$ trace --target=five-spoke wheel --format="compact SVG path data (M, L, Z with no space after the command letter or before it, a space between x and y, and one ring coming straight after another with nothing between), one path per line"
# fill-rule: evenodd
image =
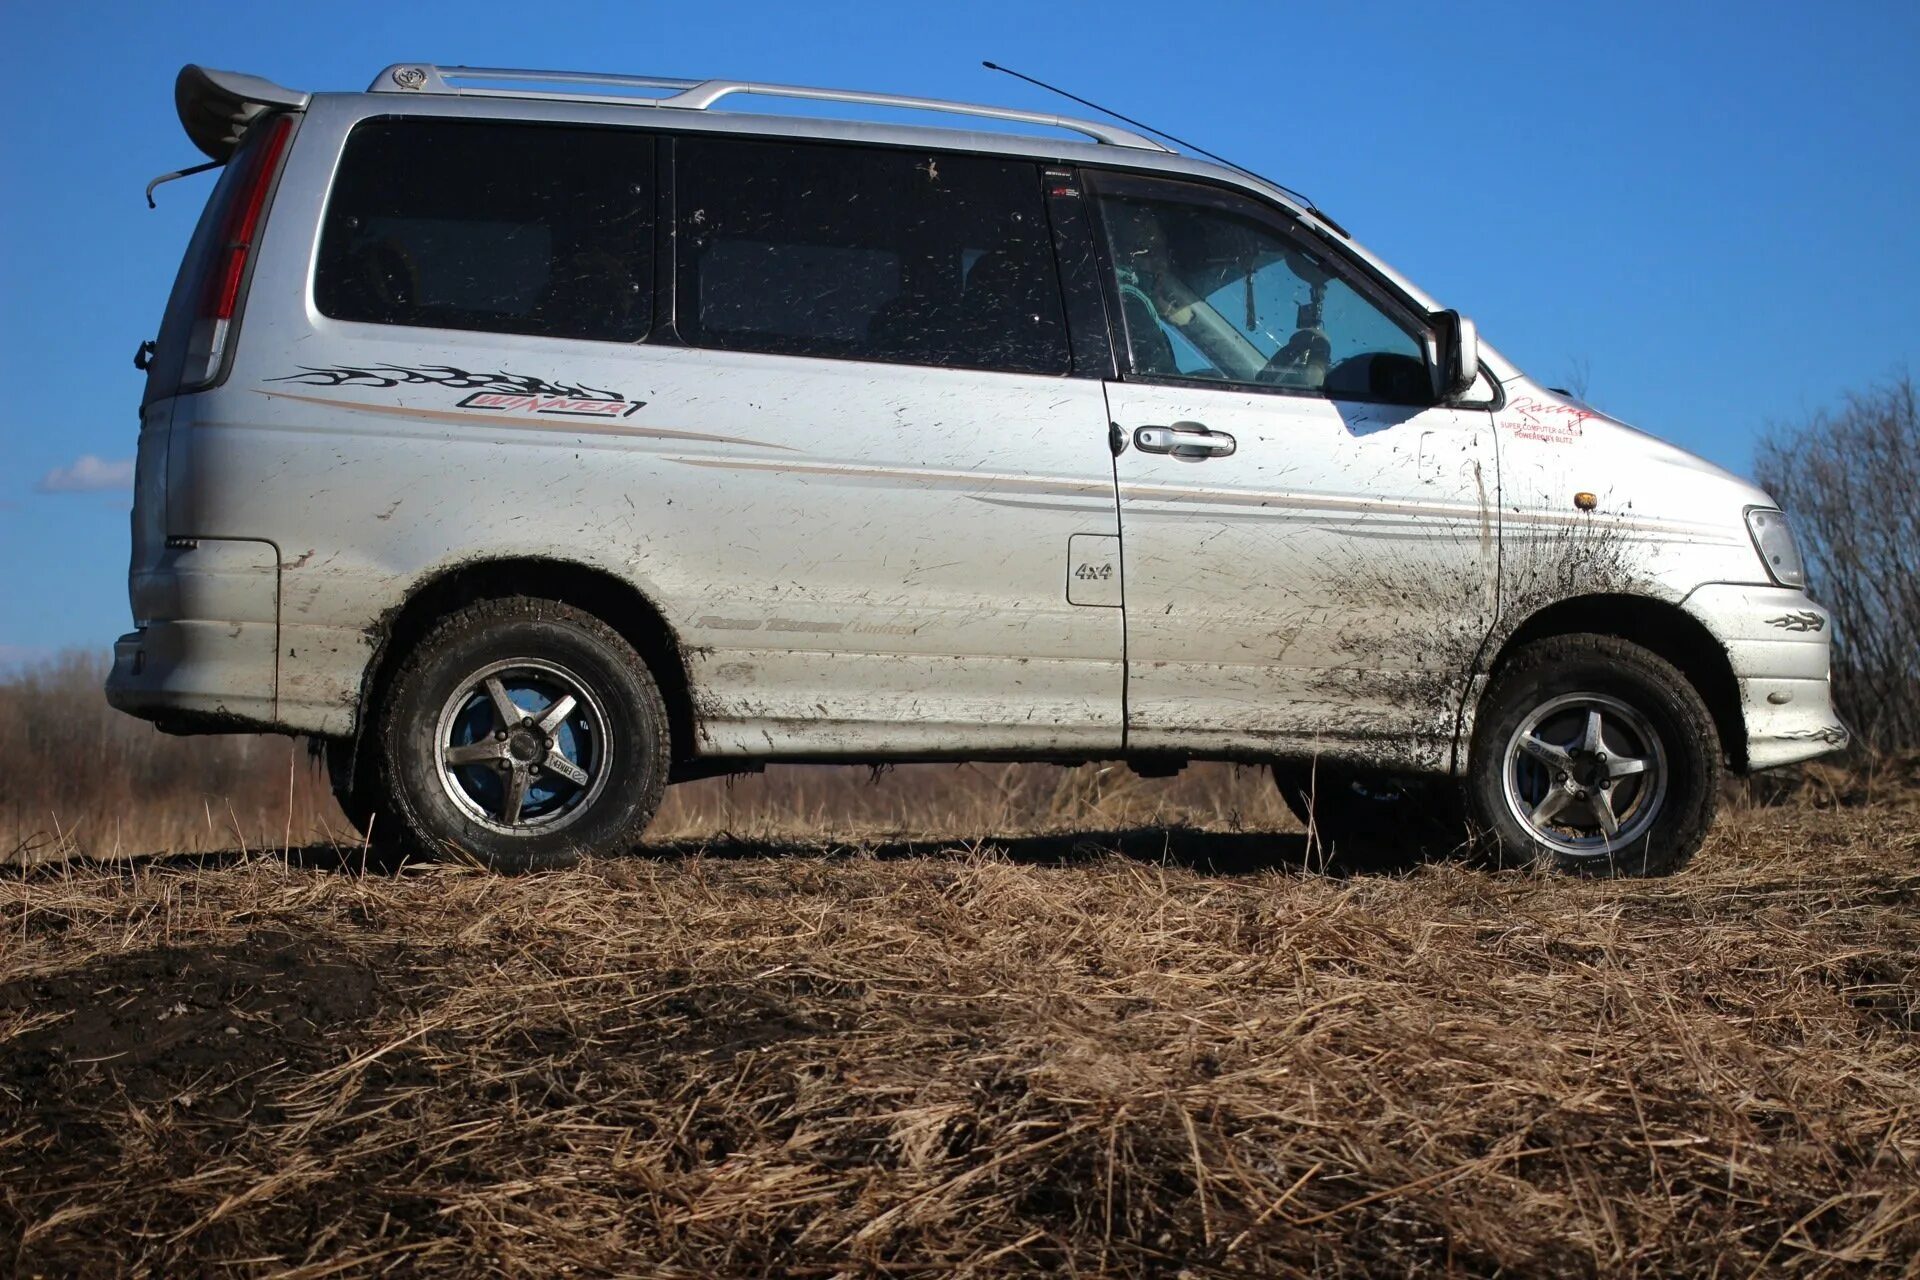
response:
M558 602L518 598L476 602L443 619L405 659L372 706L378 806L414 848L431 853L460 853L502 870L561 866L587 851L617 853L635 844L662 798L670 760L666 711L652 673L624 638L596 617Z
M477 821L504 833L539 828L559 830L587 811L605 782L612 727L596 697L580 678L556 663L529 657L489 663L445 701L436 731L441 779L451 799Z
M1647 649L1615 637L1579 633L1537 641L1512 654L1494 674L1478 707L1466 785L1470 816L1490 850L1505 862L1542 862L1582 874L1640 875L1669 873L1685 863L1702 843L1716 808L1720 748L1715 723L1691 683L1669 663Z
M1507 744L1504 776L1506 800L1513 815L1543 844L1576 858L1634 842L1655 822L1666 797L1667 769L1664 747L1644 714L1617 698L1590 692L1575 692L1552 698L1533 710L1514 731Z

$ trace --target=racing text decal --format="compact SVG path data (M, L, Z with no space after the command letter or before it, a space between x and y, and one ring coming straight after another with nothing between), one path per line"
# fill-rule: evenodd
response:
M1547 401L1532 397L1520 397L1509 403L1499 414L1497 420L1500 426L1509 430L1518 438L1553 443L1570 443L1581 438L1585 420L1601 416L1591 411L1573 404Z

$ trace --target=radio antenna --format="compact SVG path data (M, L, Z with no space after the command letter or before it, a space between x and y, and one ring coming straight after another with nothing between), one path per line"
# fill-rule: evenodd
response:
M988 60L983 60L982 65L987 69L1004 73L1075 102L1219 163L1277 188L1300 201L1305 207L1338 229L1338 224L1331 221L1307 195L1263 176L1216 153L1056 86Z

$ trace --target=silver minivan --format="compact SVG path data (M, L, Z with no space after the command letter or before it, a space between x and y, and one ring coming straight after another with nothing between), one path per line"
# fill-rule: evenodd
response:
M524 869L637 842L669 782L788 761L1119 760L1158 773L1198 758L1263 762L1325 838L1473 839L1504 857L1597 874L1660 874L1684 863L1712 822L1719 774L1804 761L1847 743L1828 696L1828 614L1806 596L1793 536L1775 503L1747 482L1536 383L1310 204L1278 187L1106 124L968 104L789 86L400 64L362 93L312 94L189 65L175 95L187 136L223 169L187 251L145 370L130 582L135 629L117 642L109 700L172 731L312 734L349 816L414 847ZM723 107L742 98L830 100L851 116L936 112L964 129L746 113Z

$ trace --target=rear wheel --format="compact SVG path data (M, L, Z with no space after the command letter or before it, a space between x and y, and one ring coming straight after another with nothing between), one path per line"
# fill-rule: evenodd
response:
M1665 875L1683 866L1703 842L1716 810L1720 744L1711 715L1684 675L1651 651L1612 637L1574 634L1530 644L1495 674L1481 703L1471 759L1468 796L1473 818L1501 862L1543 865L1581 875Z
M666 712L655 681L642 660L617 633L593 616L556 602L519 598L475 603L441 621L403 664L374 711L380 807L413 843L431 853L469 856L497 870L523 870L567 865L585 851L622 852L637 842L662 799L670 760Z

